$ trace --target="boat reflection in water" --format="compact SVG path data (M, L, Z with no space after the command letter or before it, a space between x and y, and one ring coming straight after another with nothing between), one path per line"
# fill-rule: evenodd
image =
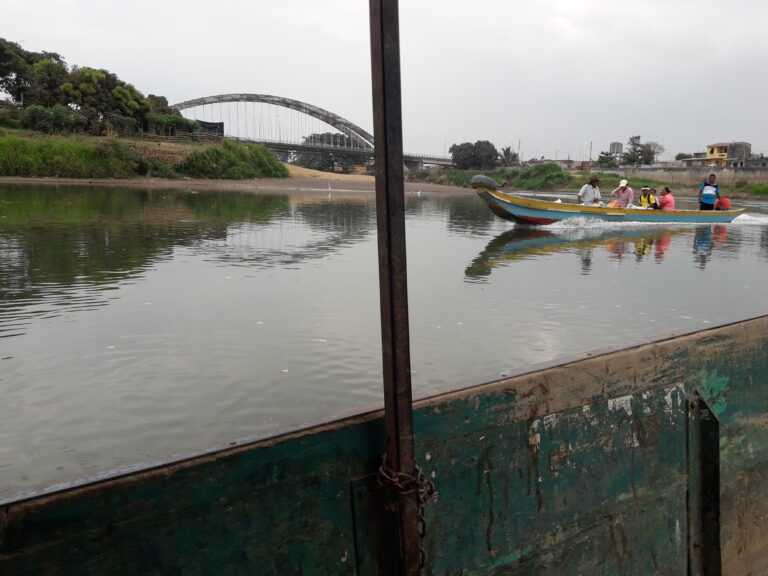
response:
M673 236L692 233L693 229L689 227L673 228L646 227L630 228L571 228L559 230L518 226L495 237L465 270L465 276L474 278L488 276L494 268L519 260L532 259L563 252L575 252L581 261L581 274L590 274L594 249L602 247L616 262L633 258L636 262L646 259L661 262L669 249ZM699 234L699 228L709 230L709 238L713 237L710 225L696 228L696 234Z

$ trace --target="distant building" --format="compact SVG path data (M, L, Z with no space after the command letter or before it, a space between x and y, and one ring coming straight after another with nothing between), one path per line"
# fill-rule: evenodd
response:
M609 147L609 152L612 156L616 157L620 156L623 152L623 147L622 143L618 142L612 142Z
M705 152L697 152L692 155L692 157L681 160L682 165L686 167L702 168L707 166L709 162Z
M711 144L706 147L706 157L708 161L708 166L724 168L729 167L746 167L751 157L751 144L744 142L731 142L729 143L721 143Z
M731 142L729 143L717 143L707 145L705 151L694 153L692 158L682 159L682 164L687 167L704 168L733 168L746 167L754 164L754 160L751 153L751 144L746 142Z

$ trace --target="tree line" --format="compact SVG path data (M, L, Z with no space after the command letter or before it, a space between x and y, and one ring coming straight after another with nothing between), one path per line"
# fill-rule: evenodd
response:
M463 169L486 170L492 169L500 166L507 167L514 165L518 163L518 154L512 151L511 147L502 148L500 152L490 141L484 140L479 140L474 143L468 142L457 144L453 144L449 149L452 160L456 168Z
M664 153L665 149L662 145L656 142L650 141L642 143L640 134L629 138L627 145L627 150L622 154L618 156L606 151L601 151L598 158L594 163L596 167L605 168L612 168L621 165L649 165L654 164L659 156Z
M88 131L97 135L113 132L128 135L140 132L164 135L198 131L201 125L186 119L169 106L166 97L151 94L146 97L132 85L122 80L108 70L67 65L63 57L55 52L32 52L24 50L19 44L0 38L0 91L6 92L23 111L15 115L10 111L5 113L5 123L11 126L15 122L29 128L46 132L69 132Z

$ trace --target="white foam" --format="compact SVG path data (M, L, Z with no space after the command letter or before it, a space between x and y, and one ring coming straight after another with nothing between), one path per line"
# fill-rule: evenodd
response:
M748 212L740 215L735 218L731 223L737 225L768 225L768 214L756 213L752 212Z

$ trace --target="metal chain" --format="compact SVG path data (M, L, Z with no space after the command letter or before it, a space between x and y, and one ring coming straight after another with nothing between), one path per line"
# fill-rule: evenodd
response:
M380 485L393 488L403 495L417 492L417 517L419 540L420 567L424 568L426 560L426 555L423 545L426 534L426 503L437 494L434 484L419 466L415 466L413 474L395 471L388 467L386 453L382 458L382 463L379 469L378 481Z

